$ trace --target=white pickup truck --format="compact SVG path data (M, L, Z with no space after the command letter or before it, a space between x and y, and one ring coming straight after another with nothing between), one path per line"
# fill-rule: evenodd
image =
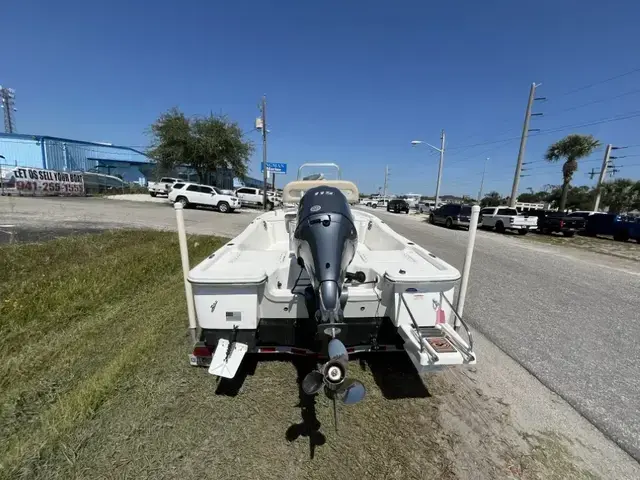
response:
M498 232L503 233L507 230L517 231L519 235L524 235L530 230L535 230L537 227L537 217L533 216L529 217L519 214L516 209L506 206L500 206L498 207L489 207L483 208L480 212L479 223L483 229L490 229L495 228Z
M363 205L369 207L375 208L382 207L386 207L389 201L387 198L381 197L371 197L360 200L359 205Z
M151 196L155 197L158 195L168 195L171 188L173 184L180 181L179 179L171 177L162 177L159 182L148 182L148 191Z
M236 190L235 194L240 200L243 206L263 207L263 190L257 188L241 187ZM277 194L272 191L267 191L267 209L272 210L275 206L279 206L282 202L281 198Z

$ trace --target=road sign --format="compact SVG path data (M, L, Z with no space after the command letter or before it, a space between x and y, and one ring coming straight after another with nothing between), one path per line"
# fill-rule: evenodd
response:
M287 172L287 165L288 164L284 163L266 162L267 170L270 173L279 173L286 174ZM264 171L262 162L261 165L261 172L263 172Z

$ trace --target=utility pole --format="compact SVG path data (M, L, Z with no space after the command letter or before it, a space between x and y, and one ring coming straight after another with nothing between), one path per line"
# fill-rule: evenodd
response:
M592 211L597 212L599 207L601 196L601 187L605 176L609 166L610 155L612 148L612 144L607 144L604 156L599 178L596 187L596 195L593 206Z
M266 111L266 95L263 95L262 102L261 110L262 118L262 126L263 148L263 158L262 162L263 168L263 206L264 210L267 210L267 195L268 181L267 158L267 134Z
M545 98L535 98L535 94L536 88L542 84L531 83L529 96L525 115L523 128L517 162L512 189L510 199L510 207L515 207L517 199L517 195L526 145L527 138L528 138L530 118L532 114L531 112L534 100L542 100ZM539 113L537 114L533 114L535 116L543 114Z
M13 113L16 111L15 104L15 91L10 88L2 87L0 84L0 100L1 106L4 110L4 128L5 132L10 134L15 132L15 121Z
M477 201L479 204L482 198L482 194L483 186L485 175L487 163L488 159L489 161L489 156L485 159L481 180L480 187L478 195Z
M438 208L440 189L441 181L443 166L444 155L445 143L445 132L442 128L441 135L441 140L440 155L438 173L436 189L435 196L435 207Z
M383 189L383 199L386 199L387 195L388 179L389 173L389 169L388 164L385 168L384 186Z

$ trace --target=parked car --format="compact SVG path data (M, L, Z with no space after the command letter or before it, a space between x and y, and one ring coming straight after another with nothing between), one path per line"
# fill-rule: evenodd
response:
M264 198L262 189L247 187L240 187L235 192L236 196L239 198L242 205L257 207L264 207ZM267 191L267 209L271 210L276 206L278 206L282 203L278 196L272 191Z
M498 232L503 233L507 230L517 231L521 235L526 235L528 231L537 229L538 218L535 216L526 216L521 214L514 208L506 206L501 206L497 207L491 207L485 208L480 211L479 223L481 222L483 228L495 228Z
M586 220L585 235L591 236L602 235L606 235L613 236L615 232L614 222L619 215L599 212L574 212L569 215L586 216Z
M389 212L393 212L397 213L402 212L409 213L410 208L409 204L405 200L399 199L395 199L388 202L387 211Z
M546 234L551 234L556 232L560 232L566 237L573 237L576 232L584 231L586 223L586 219L577 215L570 216L563 212L545 212L545 214L537 217L537 229L539 233Z
M170 177L162 177L159 182L148 182L148 191L151 197L155 197L158 195L168 195L171 188L174 183L182 181L176 178Z
M419 202L417 207L420 214L421 213L429 213L436 208L435 202Z
M614 240L619 241L628 241L629 239L633 239L640 244L640 218L619 215L614 222Z
M179 202L186 208L193 206L205 206L214 207L223 213L232 213L236 208L240 208L241 204L237 197L223 194L217 187L191 183L181 182L175 184L169 193L168 198L172 203Z
M377 198L379 199L372 199L370 203L368 201L366 205L372 207L372 208L385 207L389 204L389 200L381 198Z
M446 204L431 211L428 222L435 225L442 224L448 228L459 227L465 227L469 229L471 212L471 205L455 204Z

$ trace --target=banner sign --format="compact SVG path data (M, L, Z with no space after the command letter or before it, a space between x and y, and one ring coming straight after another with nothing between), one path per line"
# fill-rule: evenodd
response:
M84 186L83 175L80 173L72 173L24 167L0 167L0 190L3 194L44 196L67 195L84 195Z

